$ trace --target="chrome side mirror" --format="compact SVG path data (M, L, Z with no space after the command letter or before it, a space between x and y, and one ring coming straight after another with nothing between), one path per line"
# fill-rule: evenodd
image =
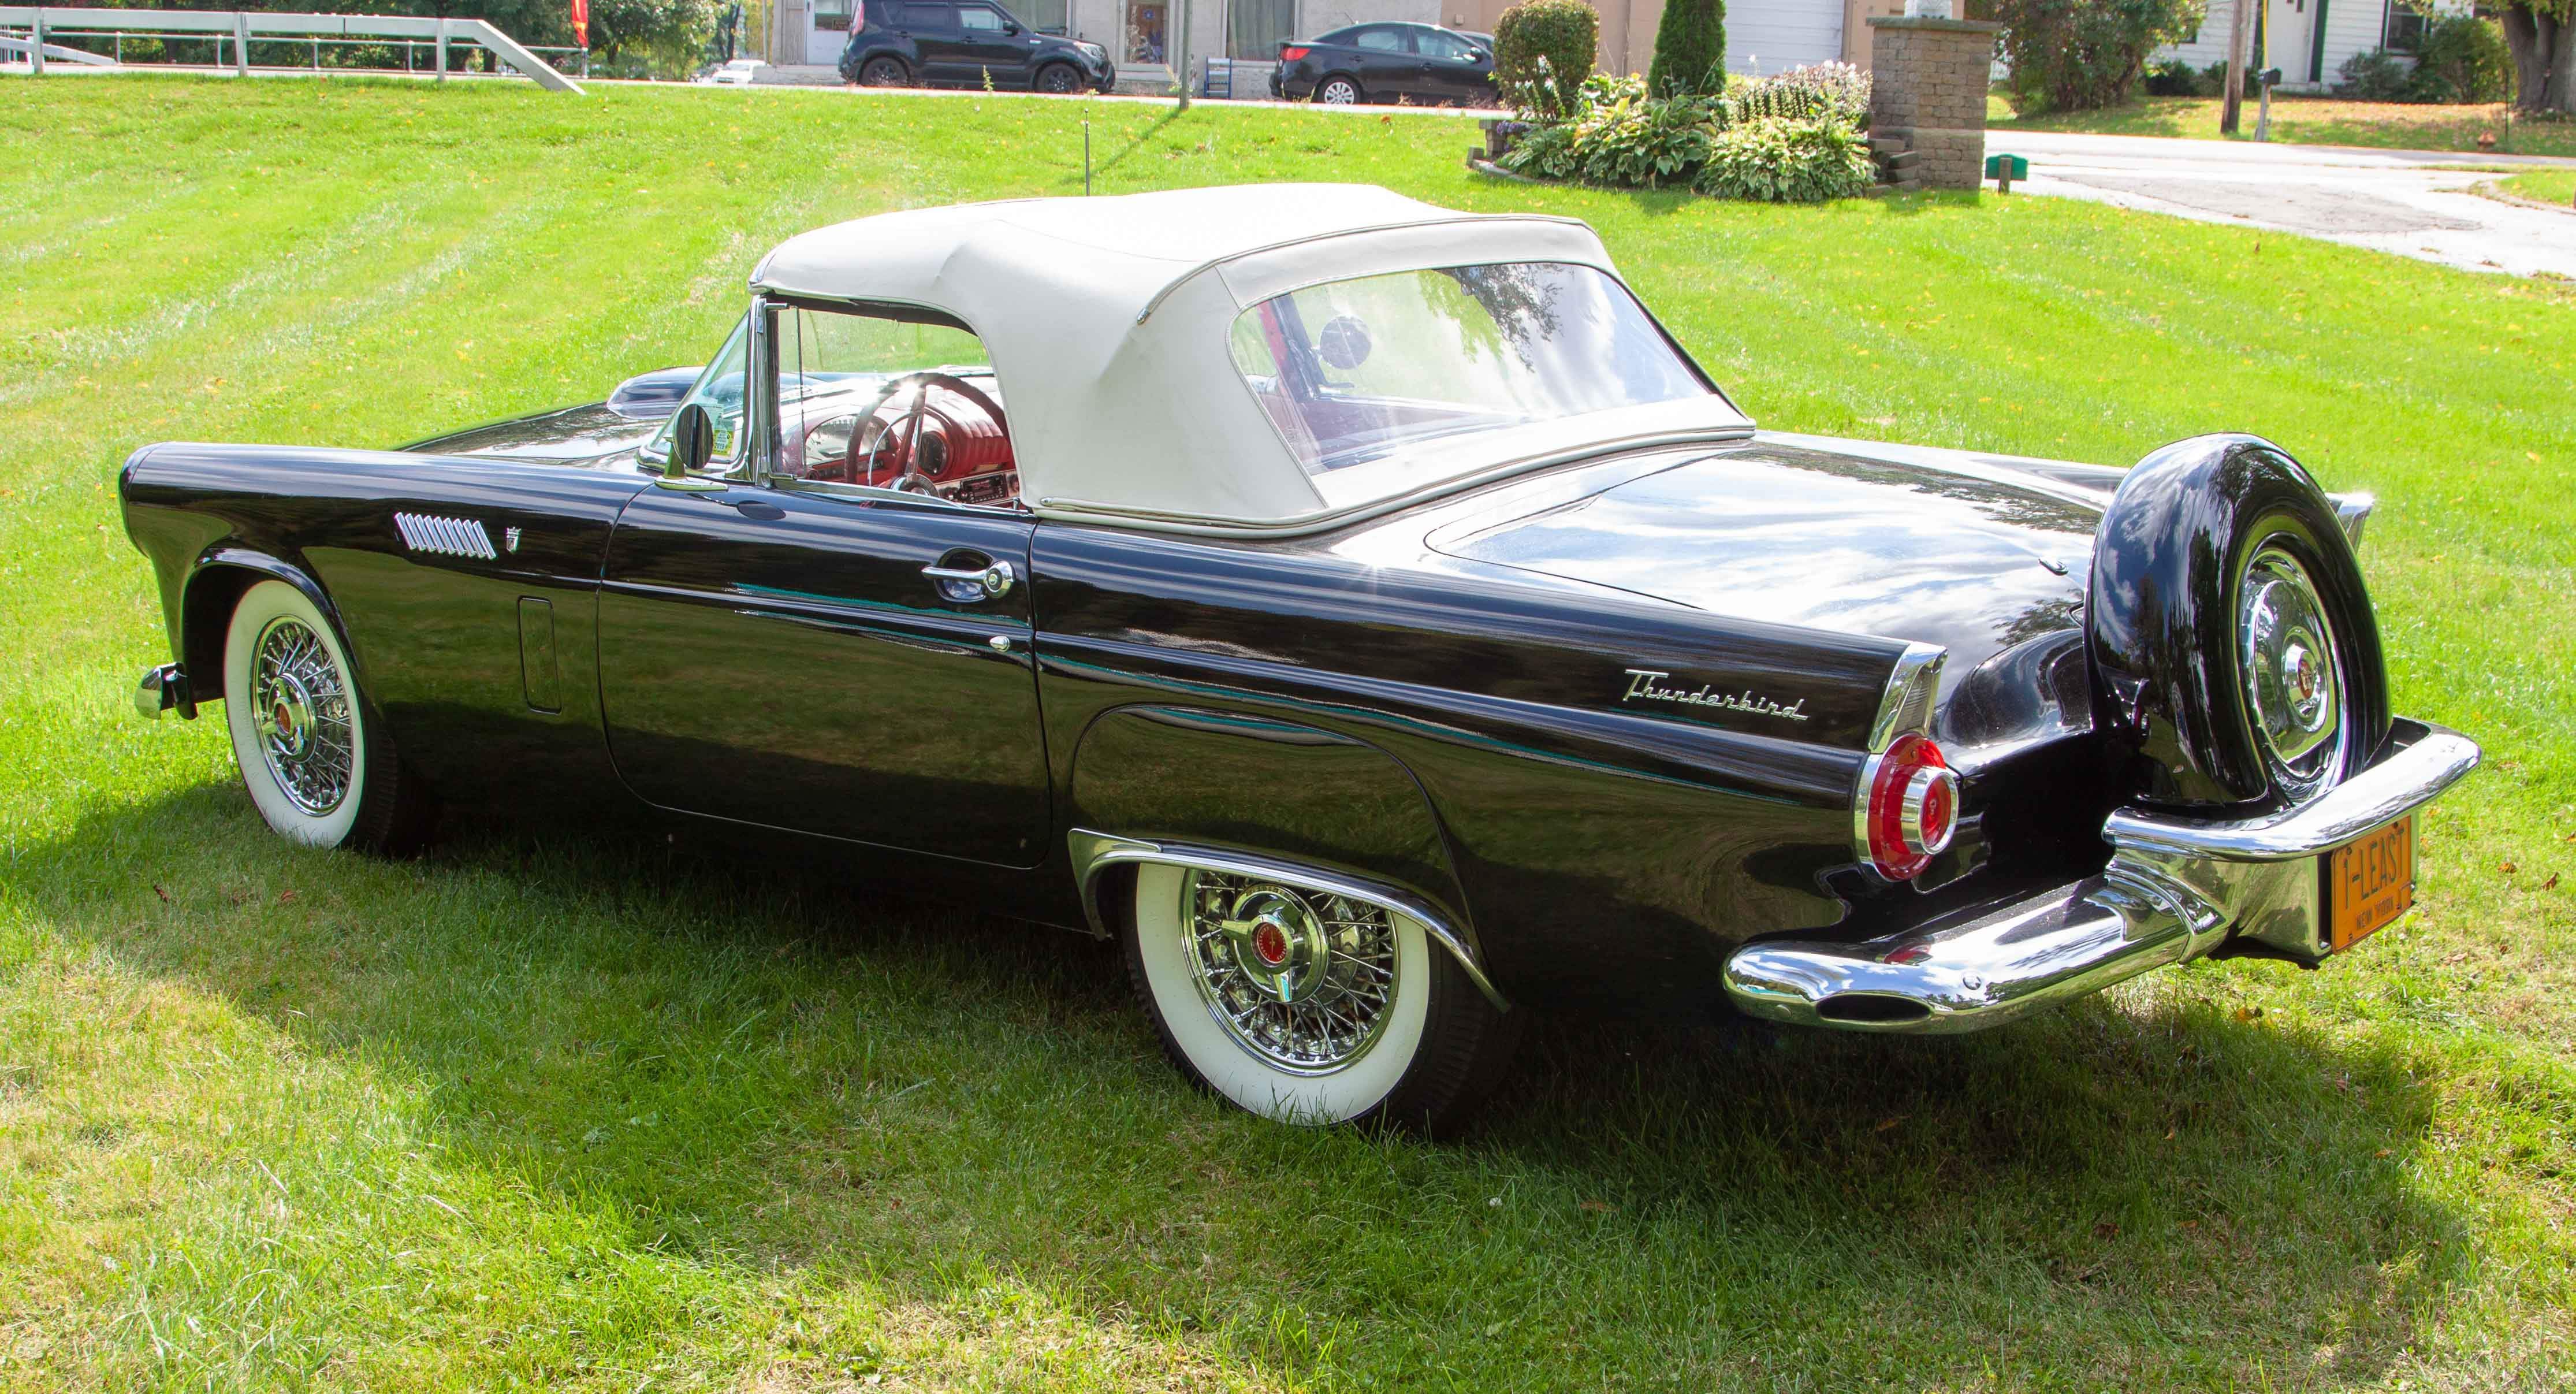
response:
M713 454L713 421L702 403L691 402L681 407L675 417L671 437L670 450L661 475L654 481L658 487L683 492L715 492L726 488L722 481L698 477Z

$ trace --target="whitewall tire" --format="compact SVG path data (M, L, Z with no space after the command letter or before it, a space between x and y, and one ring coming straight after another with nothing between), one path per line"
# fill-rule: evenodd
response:
M1251 1113L1283 1123L1322 1125L1385 1122L1437 1131L1462 1118L1488 1087L1510 1049L1519 1021L1495 1008L1419 921L1381 905L1285 883L1150 863L1137 869L1125 940L1130 969L1171 1059L1193 1080Z
M395 850L418 841L427 829L423 797L400 770L381 722L365 704L338 629L302 590L280 580L261 580L243 592L226 630L223 682L227 726L245 787L265 821L283 837L309 846Z

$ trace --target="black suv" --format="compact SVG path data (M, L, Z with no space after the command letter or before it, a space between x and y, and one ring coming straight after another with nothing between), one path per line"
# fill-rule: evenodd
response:
M1339 105L1363 102L1488 105L1496 103L1491 40L1436 26L1402 22L1373 22L1344 27L1314 39L1283 42L1270 83L1274 97Z
M868 86L986 86L1066 94L1087 89L1108 93L1115 81L1115 68L1101 45L1036 31L996 4L978 0L863 0L855 26L837 65L844 80Z

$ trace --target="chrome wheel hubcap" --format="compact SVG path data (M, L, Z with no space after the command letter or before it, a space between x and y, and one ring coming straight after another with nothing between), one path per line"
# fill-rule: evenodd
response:
M2347 744L2340 673L2333 633L2307 572L2286 550L2268 545L2256 550L2240 584L2241 669L2249 713L2270 774L2277 787L2293 801L2305 800L2332 784L2343 771Z
M283 616L263 629L254 647L250 700L263 762L284 795L301 812L317 818L331 813L346 799L355 771L348 690L321 637L299 619Z
M1184 880L1184 918L1193 975L1214 1019L1244 1048L1271 1066L1293 1073L1318 1074L1340 1069L1366 1052L1386 1026L1396 984L1397 958L1394 928L1385 909L1354 899L1206 871L1193 871Z

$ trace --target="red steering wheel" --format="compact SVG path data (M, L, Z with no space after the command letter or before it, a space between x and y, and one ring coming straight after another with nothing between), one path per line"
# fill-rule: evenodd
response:
M870 433L865 427L852 431L846 468L852 482L910 492L932 493L936 480L933 473L922 468L921 438L936 414L931 407L931 391L934 387L954 392L985 412L997 426L1004 421L1000 407L986 393L953 374L927 370L890 380L867 418L869 422L884 421L884 428ZM886 417L887 405L908 388L912 399L892 418Z

